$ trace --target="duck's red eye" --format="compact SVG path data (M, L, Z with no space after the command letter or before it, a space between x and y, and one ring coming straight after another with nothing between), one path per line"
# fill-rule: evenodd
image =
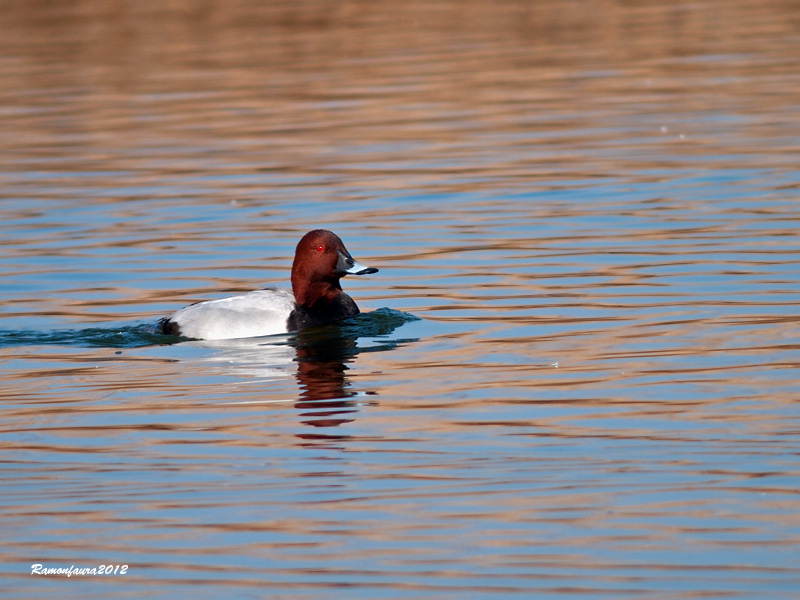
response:
M322 245L318 245L316 248L317 251L319 252L323 252L324 250L324 246Z

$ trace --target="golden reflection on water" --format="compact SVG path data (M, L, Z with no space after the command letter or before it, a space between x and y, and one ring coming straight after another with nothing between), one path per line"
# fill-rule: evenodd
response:
M62 591L76 581L30 577L30 564L130 563L130 577L90 582L97 594L185 592L202 580L216 596L251 590L297 597L404 595L496 597L792 597L798 587L797 341L798 269L798 15L792 2L314 2L28 2L11 2L0 15L0 228L2 415L2 568L7 590ZM366 312L385 306L423 318L367 334L265 344L126 344L138 328L189 302L287 279L291 251L300 233L319 224L336 228L355 255L382 268L377 276L344 284ZM100 324L99 339L83 328Z
M338 188L407 189L420 185L450 190L492 189L497 177L510 185L542 178L607 177L634 169L661 169L691 157L703 156L706 167L725 162L730 154L746 156L750 166L788 164L797 139L786 127L797 107L797 71L791 58L799 25L790 2L710 2L693 6L652 3L627 7L615 2L553 3L424 3L321 3L312 7L287 3L233 2L220 6L177 2L174 9L149 1L121 11L97 2L83 1L60 5L34 1L4 13L3 103L9 130L0 149L16 164L50 162L58 154L65 170L121 171L116 185L146 185L161 176L205 172L219 175L205 182L213 191L227 184L221 176L248 175L254 180L241 190L252 196L260 185L255 172L273 174L290 184L295 176L320 179L329 198ZM745 143L750 135L771 139L771 144L752 153Z

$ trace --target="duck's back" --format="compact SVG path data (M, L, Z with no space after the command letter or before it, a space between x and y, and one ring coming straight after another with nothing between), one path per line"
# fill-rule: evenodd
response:
M284 333L288 331L288 319L295 307L294 297L291 291L279 289L263 289L236 296L197 303L176 311L170 318L162 322L163 332L198 339L228 339L254 337Z

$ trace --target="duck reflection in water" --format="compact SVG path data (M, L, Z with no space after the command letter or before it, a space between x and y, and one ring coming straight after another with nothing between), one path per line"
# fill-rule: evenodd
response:
M295 405L306 419L303 423L316 427L333 427L352 421L358 407L375 403L364 398L375 396L375 392L350 390L352 383L347 376L348 364L353 362L359 353L390 350L417 339L393 339L389 337L400 325L416 318L409 314L389 309L380 309L374 312L362 314L338 324L302 330L294 335L293 342L296 352L297 369L296 376L301 390L299 398Z
M348 388L352 385L346 375L347 365L358 353L357 338L350 335L341 335L332 327L324 327L324 331L314 330L305 330L297 333L294 340L298 364L296 376L301 390L299 399L294 405L301 411L300 416L308 419L301 422L316 427L334 427L354 420L345 416L357 412L360 401L353 399L361 394Z
M374 403L375 392L354 390L347 372L360 353L387 351L418 340L418 338L400 338L393 335L394 331L407 322L418 320L416 316L386 308L382 308L371 312L363 313L338 323L309 328L293 333L287 338L278 338L267 342L265 337L235 340L195 341L185 343L218 350L207 359L227 370L246 374L265 382L293 375L299 384L299 395L295 403L305 424L315 427L333 427L353 421L359 407Z

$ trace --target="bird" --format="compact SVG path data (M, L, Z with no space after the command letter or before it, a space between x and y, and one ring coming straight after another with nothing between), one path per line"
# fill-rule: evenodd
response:
M341 289L340 279L347 275L365 275L378 272L377 268L365 266L355 261L338 236L330 230L316 229L305 234L297 244L291 272L291 290L272 288L256 290L237 296L199 302L182 308L158 323L159 333L201 340L214 340L256 337L290 332L334 322L357 315L361 312L354 300Z

